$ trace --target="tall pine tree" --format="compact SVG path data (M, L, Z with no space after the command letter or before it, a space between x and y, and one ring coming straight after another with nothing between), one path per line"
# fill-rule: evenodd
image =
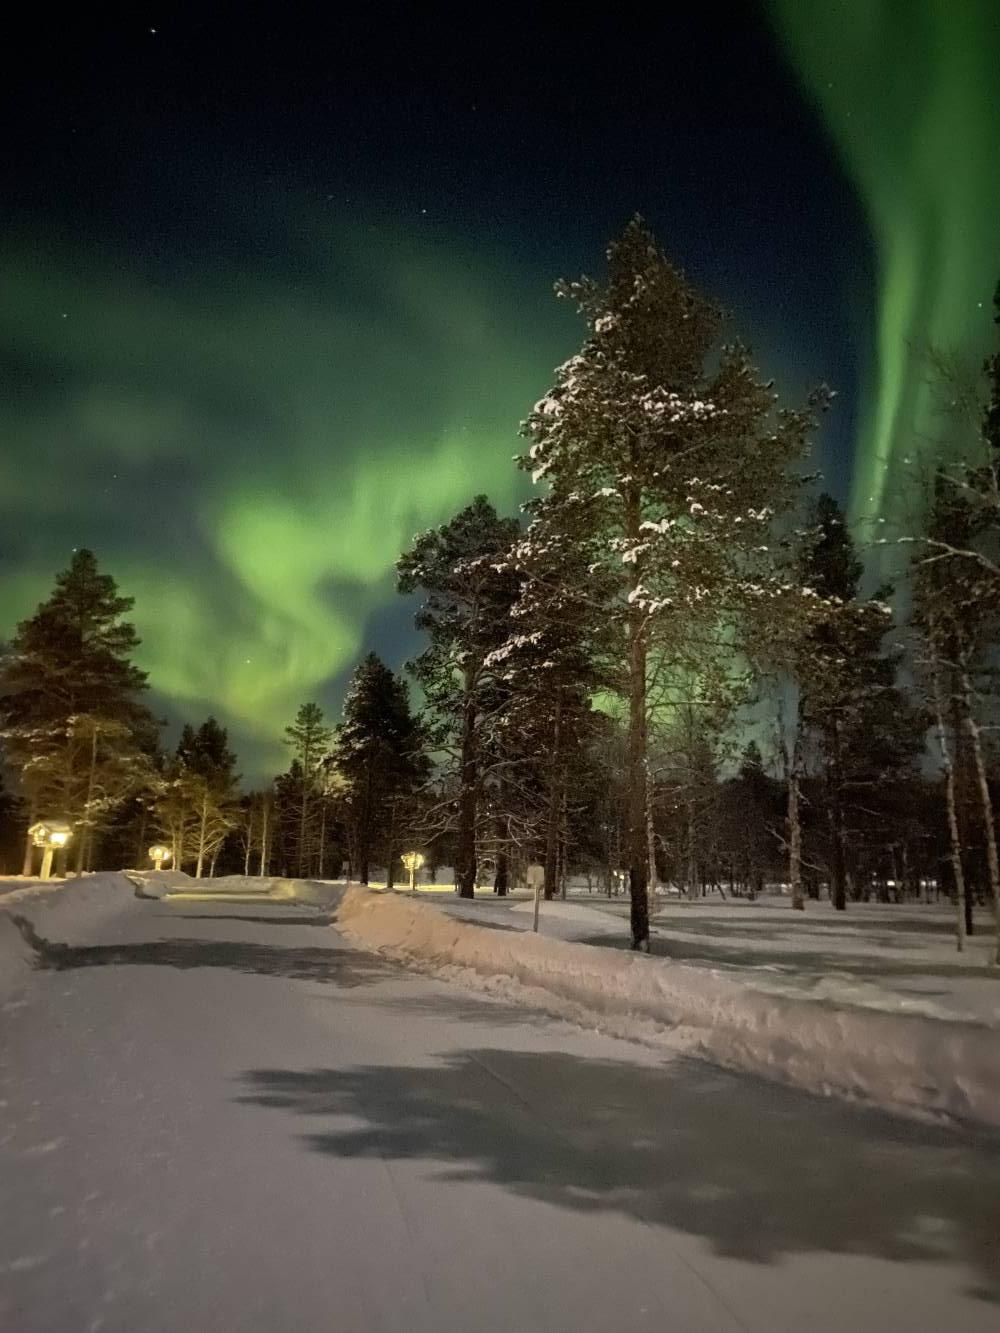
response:
M401 838L411 824L410 798L429 770L423 730L411 711L406 685L372 651L356 668L344 703L343 720L334 733L333 763L339 779L338 794L348 837L352 876L368 884L372 856L376 849L384 852L390 881Z
M709 655L730 650L744 621L776 591L766 548L772 517L784 510L796 488L790 468L804 454L813 412L777 412L771 386L760 381L741 345L718 346L724 324L720 312L697 292L668 261L641 220L635 219L608 251L608 277L602 285L588 278L556 287L582 314L589 333L579 353L558 369L555 387L537 404L524 426L532 445L521 464L549 488L546 526L570 537L584 549L595 593L594 614L618 630L618 659L625 665L620 690L628 708L628 861L633 948L648 949L647 689L650 658L694 677Z
M77 867L82 868L90 861L94 836L107 816L146 780L149 753L155 743L156 724L141 700L147 676L130 660L140 643L133 626L126 618L134 599L120 595L113 577L100 571L92 551L76 550L68 568L57 576L54 591L30 619L21 622L0 663L0 719L7 760L18 776L30 823L39 816L66 819L75 826ZM26 845L25 872L31 871L31 841Z
M294 801L295 810L294 831L289 830L294 842L294 859L299 877L305 877L314 861L318 862L318 838L314 835L319 831L312 828L312 817L320 810L321 782L333 734L332 730L325 722L323 712L318 704L310 702L301 705L292 724L285 729L285 739L293 754L293 763L290 775L294 775L296 791Z
M402 593L422 592L425 599L415 618L416 627L427 632L429 645L412 663L412 672L423 688L429 708L439 724L440 742L453 760L450 776L456 791L442 803L448 826L456 831L455 873L458 895L473 898L477 871L477 833L482 793L482 724L487 695L496 681L490 655L507 640L511 610L520 582L506 561L519 530L516 520L500 518L486 497L479 496L449 522L417 537L412 547L398 562L398 586Z

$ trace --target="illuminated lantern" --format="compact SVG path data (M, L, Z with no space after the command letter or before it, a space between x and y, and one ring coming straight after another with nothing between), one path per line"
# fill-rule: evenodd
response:
M155 844L148 849L148 856L153 861L154 867L157 871L161 870L165 862L169 862L172 857L172 851L167 847L160 844Z
M411 891L415 890L415 878L417 870L424 864L425 858L423 854L415 851L411 851L403 854L401 859L404 866L409 873L410 882L409 885Z
M34 845L43 849L40 877L45 880L50 877L54 852L67 846L73 835L72 826L64 821L52 820L41 820L31 826L29 832Z

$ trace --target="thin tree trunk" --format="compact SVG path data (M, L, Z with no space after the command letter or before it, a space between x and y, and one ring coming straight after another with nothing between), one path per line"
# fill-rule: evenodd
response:
M965 890L964 907L964 926L966 938L974 936L973 899L970 883L971 876L965 873L968 868L968 857L965 839L968 835L968 821L969 817L967 780L969 771L968 758L968 734L965 722L964 702L953 672L951 698L952 728L955 750L953 766L956 814L959 833Z
M261 832L261 846L259 864L259 876L263 877L267 872L268 856L269 817L270 811L268 799L262 801L261 814L262 825Z
M84 818L79 839L77 845L75 870L78 875L85 869L91 824L93 795L96 769L98 728L95 724L92 728L90 763L89 767L87 789L84 805Z
M387 890L394 890L395 878L394 874L396 855L395 843L396 829L396 800L394 797L390 803L390 817L387 846L386 885Z
M302 794L299 829L298 866L298 874L300 878L304 877L306 861L306 832L307 828L310 802L310 774L309 767L311 759L311 751L307 748L303 751L302 768Z
M687 800L687 827L686 832L687 854L686 891L689 898L694 899L698 894L698 885L694 807L693 800Z
M972 713L971 686L967 671L963 668L961 675L961 683L966 724L971 746L979 792L986 847L988 871L995 923L995 950L994 961L1000 965L1000 859L998 853L995 823L986 767L982 749L980 728Z
M653 814L652 785L650 781L647 762L645 816L648 865L648 875L649 895L653 894L658 882L658 876L655 849L655 834Z
M553 900L557 890L558 868L558 845L561 802L560 793L560 759L562 744L561 734L562 720L562 691L558 690L556 698L553 723L551 760L548 777L549 787L546 817L546 837L543 890L545 901Z
M247 823L244 868L244 877L249 877L253 830L253 816L254 808L252 798L248 810L248 819Z
M641 612L631 612L629 628L629 716L627 774L628 806L628 847L631 933L633 950L649 952L649 911L647 885L648 866L646 842L646 648L641 623Z
M508 852L504 849L498 850L494 886L494 890L498 896L507 896L509 888L509 863Z
M839 724L835 717L833 725L833 780L831 786L831 798L829 814L833 845L831 898L836 911L846 911L847 894L846 889L846 862L844 836L841 750Z
M800 743L799 726L796 722L789 765L787 801L787 813L789 833L789 874L792 909L800 911L805 911L801 867L802 836L800 810Z
M321 799L321 818L318 855L318 878L321 880L325 878L326 835L327 804L325 799Z
M195 878L200 879L202 876L205 851L208 809L207 785L203 795L202 804Z
M460 788L459 792L455 876L457 894L463 898L474 898L476 873L476 835L478 768L476 725L477 715L471 671L466 671L461 752Z
M558 852L558 874L559 894L562 901L566 901L568 882L568 825L567 810L568 800L566 786L566 775L564 771L560 776L561 795Z
M956 890L956 947L958 952L963 952L966 933L966 904L967 894L962 857L962 850L957 811L955 787L955 772L948 744L944 718L944 710L941 695L939 667L935 656L932 668L932 687L935 716L935 728L945 776L946 801L950 844L950 854Z

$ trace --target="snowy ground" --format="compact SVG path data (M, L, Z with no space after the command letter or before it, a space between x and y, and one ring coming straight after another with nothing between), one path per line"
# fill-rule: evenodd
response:
M954 914L948 906L852 904L846 913L835 913L828 903L810 903L805 913L793 912L781 898L763 898L753 903L742 900L658 903L652 925L652 954L718 972L763 992L813 1000L840 1007L864 1007L1000 1026L1000 969L991 964L995 948L991 913L977 913L977 934L959 955L954 946ZM628 904L622 900L583 894L541 905L540 932L551 937L628 947ZM471 902L434 897L434 904L469 920L530 930L532 904L488 896Z
M993 1332L998 1320L1000 1158L996 1141L970 1131L961 1135L816 1098L544 1018L527 1009L402 971L387 960L349 946L319 902L138 900L121 880L99 880L17 902L35 931L30 961L2 1009L0 1327L21 1333L276 1333L401 1333L578 1333L749 1330L759 1333Z

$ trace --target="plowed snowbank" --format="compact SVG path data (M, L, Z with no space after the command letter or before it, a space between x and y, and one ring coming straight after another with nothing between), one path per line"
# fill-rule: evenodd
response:
M981 1026L899 1014L838 1010L761 993L704 968L518 932L485 928L445 914L430 904L351 887L339 906L337 923L357 944L391 954L415 965L508 994L519 988L531 988L531 1001L550 1012L692 1054L821 1093L840 1095L910 1112L973 1120L1000 1127L1000 1047L996 1032Z

